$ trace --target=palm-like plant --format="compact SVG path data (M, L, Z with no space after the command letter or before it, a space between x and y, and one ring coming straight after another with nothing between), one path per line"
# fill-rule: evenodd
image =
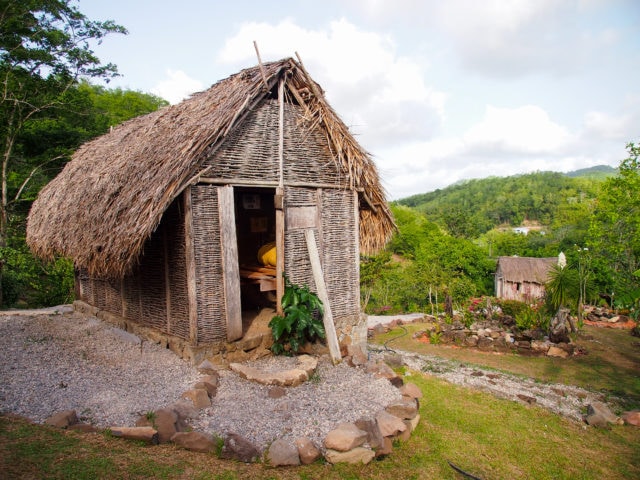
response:
M547 303L551 311L556 311L562 307L567 307L571 308L577 306L580 293L580 285L578 273L570 264L564 267L555 264L550 270L548 274L548 280L545 287L547 294Z

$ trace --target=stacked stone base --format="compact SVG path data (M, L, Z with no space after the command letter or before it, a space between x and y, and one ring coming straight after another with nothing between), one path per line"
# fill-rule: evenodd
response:
M271 354L270 348L273 343L270 331L259 332L246 338L233 342L219 342L198 346L191 345L189 341L153 328L145 327L125 318L107 311L101 310L82 301L76 300L73 305L75 310L85 315L94 316L121 329L147 341L158 344L169 349L181 358L187 361L193 365L197 365L206 359L217 365L225 366L233 362L241 362L255 360Z

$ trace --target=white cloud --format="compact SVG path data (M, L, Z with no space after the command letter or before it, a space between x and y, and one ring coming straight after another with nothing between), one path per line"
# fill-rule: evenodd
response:
M628 133L638 124L634 121L632 114L613 115L606 112L594 111L586 112L584 123L585 123L585 133L593 138L594 136L601 139L628 141Z
M292 56L298 51L308 71L324 88L329 101L366 147L370 149L386 142L403 141L410 139L426 139L432 137L439 126L443 117L446 95L426 84L424 80L424 66L414 59L397 55L393 41L385 35L364 30L344 19L332 21L323 29L304 29L287 18L276 25L253 22L242 24L236 34L227 40L217 56L219 62L236 65L245 65L256 61L253 40L257 41L262 59L266 61Z
M151 90L152 93L161 97L173 104L178 103L193 93L202 90L204 87L203 83L195 79L190 78L187 74L180 70L175 70L167 69L166 74L168 78L159 82Z
M407 143L379 151L376 158L380 171L394 199L445 187L463 179L482 178L493 175L506 176L535 171L566 171L602 163L593 158L577 158L571 149L575 144L575 136L569 133L567 129L551 120L546 112L538 106L529 105L517 108L499 108L488 104L482 119L460 136Z
M490 105L486 107L485 115L481 122L474 126L464 135L464 139L470 148L489 149L499 152L504 152L526 154L552 153L562 149L571 141L571 137L567 129L553 122L545 111L537 106L529 105L517 108L500 108Z
M618 29L602 25L600 20L620 2L573 0L559 2L554 0L449 0L445 1L401 0L386 2L379 0L356 0L360 12L377 22L393 27L399 24L422 28L441 33L444 47L467 69L491 77L509 78L534 73L561 75L584 71L591 66L600 64L606 55L601 48L609 48L619 43L622 37Z

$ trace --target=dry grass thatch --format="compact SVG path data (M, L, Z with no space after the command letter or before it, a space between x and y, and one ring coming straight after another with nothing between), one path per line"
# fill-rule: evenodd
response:
M557 257L536 258L530 257L515 257L503 256L498 258L498 272L502 274L504 281L515 283L536 283L541 285L546 283L548 279L548 272L558 261Z
M361 210L360 234L362 254L372 253L382 248L393 232L394 224L376 168L369 155L355 140L346 126L324 99L320 88L309 76L302 65L293 59L285 59L244 70L224 80L178 104L125 122L110 132L83 145L58 177L43 189L34 203L28 220L27 242L36 255L45 258L61 255L73 258L77 266L85 267L91 275L99 277L122 277L128 273L141 255L145 242L155 230L169 205L199 173L205 150L221 142L248 109L266 95L265 82L271 87L284 77L287 93L303 105L306 115L313 125L323 128L334 159L346 173L346 186L363 191L373 208Z

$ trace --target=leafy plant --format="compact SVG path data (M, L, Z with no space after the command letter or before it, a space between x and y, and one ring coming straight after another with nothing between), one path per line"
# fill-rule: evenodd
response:
M539 327L541 326L541 317L538 311L527 304L526 307L520 311L515 315L515 322L518 329L523 330L527 330Z
M296 353L307 342L312 342L319 338L325 338L325 332L322 320L322 316L324 312L322 303L316 294L312 293L307 286L299 286L291 283L285 274L285 291L281 301L283 316L274 316L268 325L271 329L274 342L271 348L272 352L277 355Z
M441 340L442 332L436 331L437 332L433 332L429 333L429 343L436 345L441 343Z
M554 265L550 270L548 276L549 279L545 286L547 294L546 299L551 311L555 311L562 307L576 308L578 302L580 287L577 269L573 265L569 265L562 267L558 265Z

